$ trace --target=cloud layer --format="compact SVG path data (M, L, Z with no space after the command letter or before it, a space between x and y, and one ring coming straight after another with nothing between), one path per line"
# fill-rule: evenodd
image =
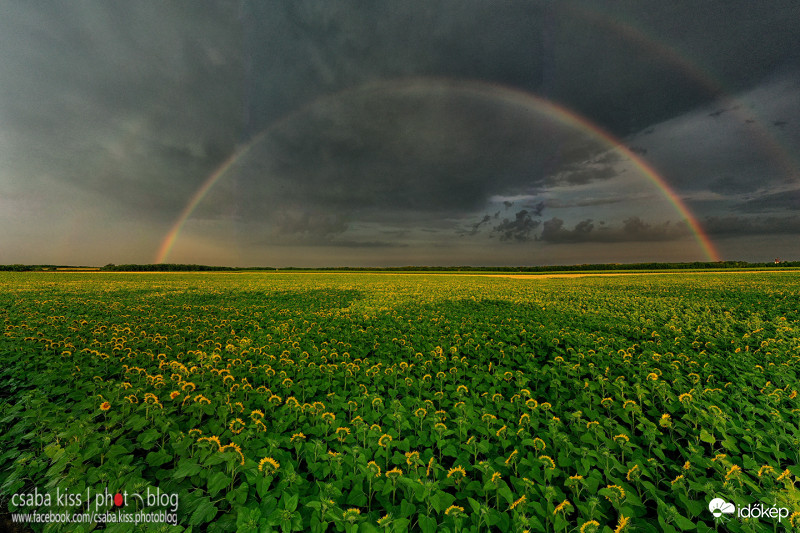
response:
M325 265L347 250L364 263L465 260L485 261L494 254L512 263L599 256L604 245L615 258L670 260L665 243L702 255L681 215L642 168L651 168L719 242L773 235L763 246L738 247L758 260L797 237L800 196L800 50L796 44L800 5L791 0L755 4L750 1L600 3L588 0L489 3L478 0L411 1L393 4L313 0L241 2L7 4L0 19L0 188L0 262L98 263L149 262L192 197L231 155L240 154L188 219L172 260L194 261L198 256L217 264L299 261ZM614 136L631 151L613 150L604 135Z

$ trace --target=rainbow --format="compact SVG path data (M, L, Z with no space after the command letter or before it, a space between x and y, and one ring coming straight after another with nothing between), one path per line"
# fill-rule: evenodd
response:
M583 131L606 143L629 159L640 172L660 190L679 215L687 222L696 241L709 261L720 261L720 257L712 242L681 199L658 173L640 157L624 146L622 142L587 119L564 107L524 91L483 82L432 78L407 78L403 79L375 82L321 98L282 118L260 133L229 157L212 173L208 176L194 193L161 243L155 259L156 264L165 262L183 227L195 209L214 186L251 148L276 128L309 109L345 95L369 91L452 91L461 95L499 101L541 114L564 125Z

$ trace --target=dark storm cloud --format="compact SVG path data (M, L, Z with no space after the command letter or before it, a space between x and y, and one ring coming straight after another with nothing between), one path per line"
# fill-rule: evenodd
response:
M344 240L331 240L319 244L330 246L348 248L407 248L409 245L405 243L401 243L393 241L366 241Z
M542 222L538 220L534 220L529 212L523 209L517 212L514 219L503 219L503 221L492 229L492 236L499 235L500 241L517 242L526 242L534 239L533 230L537 228Z
M364 222L447 226L446 218L472 216L494 196L523 194L544 185L565 160L570 162L563 175L555 180L570 186L569 177L580 172L580 167L571 161L607 149L606 142L565 125L534 108L527 108L509 100L509 93L484 84L414 79L374 84L321 99L283 120L257 138L251 149L236 162L204 208L230 212L234 203L237 215L249 220L263 220L266 227L275 222L276 211L282 208L297 212L313 211ZM580 183L609 178L602 169L590 169ZM559 155L552 155L552 142L559 144Z
M541 201L537 203L530 206L529 207L533 216L535 216L540 217L542 214L547 204L543 201Z
M663 5L654 1L623 4L590 1L552 2L416 1L388 4L366 4L354 1L245 2L247 60L252 67L251 94L274 94L272 100L252 100L253 120L264 125L304 100L376 79L412 76L440 76L488 80L542 94L576 110L617 135L624 135L716 99L722 86L735 90L747 89L779 66L800 64L794 22L799 14L796 2L784 0L759 9L747 0ZM719 79L718 85L708 83L708 77ZM652 90L664 86L670 91Z
M49 177L101 195L116 205L157 215L166 211L171 218L202 180L235 146L240 118L241 65L236 34L237 12L224 4L207 3L190 9L173 3L86 3L14 4L4 8L0 28L0 114L3 130L14 132L9 149L15 154L14 170L30 182Z
M336 215L320 214L316 214L305 212L298 215L294 215L289 213L279 213L275 220L274 229L278 234L291 236L316 235L325 236L343 233L347 230L347 222L341 217Z
M585 185L595 181L611 179L619 174L619 171L611 165L605 165L589 167L581 167L581 165L569 165L568 167L557 174L549 177L547 181L548 185L573 185Z
M766 194L757 197L746 201L739 205L740 210L744 212L753 212L778 211L785 210L796 211L800 210L800 188L792 190Z
M588 198L571 201L566 201L558 199L550 199L537 205L541 205L543 211L543 208L578 208L617 204L623 202L629 202L634 198L620 194L616 196L608 198Z
M713 192L719 193L724 195L729 194L733 194L750 193L756 191L760 186L759 182L752 180L748 180L741 177L723 176L712 181L709 185L709 189Z
M691 234L688 224L683 221L676 223L667 222L661 223L649 223L638 217L631 217L623 221L621 225L615 226L602 225L596 229L595 223L590 219L586 219L579 222L571 229L564 226L564 221L554 216L542 224L541 240L553 244L589 242L656 242L682 239Z
M60 177L139 209L146 209L157 195L153 210L177 209L243 136L253 135L286 114L321 97L376 80L421 76L482 80L548 96L619 136L716 98L664 54L664 47L701 51L704 56L687 56L686 61L714 65L727 87L746 88L778 66L799 64L792 18L798 4L784 0L762 10L745 1L666 7L651 1L622 6L589 2L552 2L501 3L417 0L398 4L308 1L183 4L142 3L16 4L4 13L2 33L4 92L3 122L26 146L59 146L27 165L40 174L57 169ZM354 153L353 139L336 139L328 129L300 141L304 143L327 142L330 152ZM614 173L610 168L598 171L578 169L563 178L577 185ZM484 193L472 184L461 198L464 203ZM359 148L370 151L388 138L379 131L376 140ZM760 38L733 40L721 36L758 34ZM660 80L669 81L670 91L652 90ZM623 18L640 33L624 31ZM447 180L444 170L429 181ZM691 24L702 24L702 31L693 31ZM416 198L400 198L400 202L419 202ZM214 145L213 155L201 149ZM491 119L483 128L497 127Z
M620 138L680 192L716 192L720 211L753 212L795 208L796 196L778 194L776 187L800 177L781 150L795 151L800 136L797 92L800 50L796 43L800 5L791 0L755 4L748 0L696 2L598 2L591 0L504 2L469 0L378 2L320 0L164 3L146 0L141 2L6 3L0 22L0 157L4 161L2 191L27 218L15 222L48 239L54 227L29 214L34 204L52 212L84 213L87 220L116 219L155 244L206 179L234 152L256 142L218 182L192 216L206 223L225 221L247 226L264 242L327 243L382 243L384 239L352 234L361 222L379 233L384 224L451 235L485 210L493 197L524 197L556 187L576 191L567 203L582 210L611 200L576 199L580 192L612 181L630 161L561 119L510 103L509 90L537 95L584 117L591 124ZM631 202L619 202L621 214L602 229L579 212L564 217L585 222L570 228L533 220L543 212L521 202L528 214L498 223L492 233L513 242L530 240L538 229L555 241L648 239L681 233L675 226L619 224ZM96 243L107 242L102 223L86 222ZM740 109L723 97L746 95ZM484 87L483 92L462 90L470 83ZM471 229L487 235L488 221ZM743 202L742 196L758 192L760 196Z
M776 216L742 216L733 215L720 217L707 217L701 222L705 232L715 237L726 238L731 238L746 235L800 234L800 215Z
M480 230L480 227L490 221L492 217L487 214L478 222L472 225L469 231L459 231L458 233L462 235L470 235L470 236L478 234Z

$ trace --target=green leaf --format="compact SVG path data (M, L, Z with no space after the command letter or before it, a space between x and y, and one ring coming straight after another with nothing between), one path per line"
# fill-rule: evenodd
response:
M705 428L701 429L700 438L702 441L710 444L714 444L716 441L715 437L708 432Z
M677 527L684 531L688 531L696 529L695 523L691 520L679 514L676 514L674 522Z
M283 501L283 506L285 510L291 511L295 511L297 507L299 498L299 494L296 493L289 496L284 496Z
M509 531L510 519L508 513L503 513L495 509L491 509L487 517L487 521L490 526L497 526L502 531Z
M237 532L256 533L259 531L259 522L261 514L258 508L241 508L237 516L236 525Z
M154 467L158 467L173 459L172 455L168 453L162 449L158 451L154 452L149 452L146 457L146 461L150 466Z
M60 458L65 452L63 448L62 449L59 445L53 444L45 446L44 451L45 455L54 462Z
M697 517L701 515L705 511L707 511L707 505L704 501L698 500L691 500L685 503L692 517Z
M202 470L202 466L198 464L195 460L191 459L181 459L178 463L178 465L174 472L172 477L175 479L180 479L198 474Z
M205 497L200 500L200 501L197 507L192 514L189 521L189 525L199 525L207 523L214 519L217 515L218 509L210 502L209 498Z
M440 491L437 491L431 498L431 503L438 513L441 513L445 510L452 505L455 500L454 496L448 493Z
M437 522L434 518L427 516L423 514L419 514L418 517L419 526L423 533L436 533L437 529Z
M132 429L133 431L138 432L142 430L148 423L147 419L139 415L135 415L131 417L126 421L126 426Z
M498 492L509 504L513 503L514 499L514 497L507 485L503 486L498 487Z
M658 521L661 526L663 532L666 533L676 533L676 529L671 525L666 523L660 513L657 518Z
M400 517L406 517L411 516L416 510L416 506L405 499L401 501L401 508Z
M238 505L242 505L246 502L248 494L249 489L249 485L243 482L240 486L226 494L226 499L234 506Z
M209 495L213 497L217 495L220 491L229 485L231 481L231 477L228 475L220 471L217 471L210 476L208 480L207 485Z

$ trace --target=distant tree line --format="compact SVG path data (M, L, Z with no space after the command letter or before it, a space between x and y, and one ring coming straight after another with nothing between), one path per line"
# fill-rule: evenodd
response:
M19 272L26 271L53 271L59 268L69 268L67 267L60 267L53 265L32 265L14 264L9 265L0 265L0 271L15 271Z
M190 264L124 264L122 265L108 264L99 269L102 271L140 272L156 272L179 271L236 271L241 269L231 267Z
M415 266L393 267L328 267L314 268L286 267L278 269L271 268L268 270L293 271L305 271L309 270L324 271L413 271L424 272L428 271L467 272L544 272L569 271L644 270L668 270L672 269L683 270L762 268L800 267L800 261L773 263L775 262L755 263L740 261L726 261L722 262L659 263L595 264L563 265L529 266L516 267L510 266Z
M0 271L31 271L80 270L94 270L120 272L132 272L247 271L295 271L396 272L508 272L527 273L550 272L601 271L705 270L761 268L779 269L800 267L800 261L789 261L756 263L741 261L724 261L720 262L650 263L557 265L537 266L413 266L391 267L319 267L315 268L297 267L231 267L188 264L108 264L100 268L50 265L26 265L20 264L0 265Z

